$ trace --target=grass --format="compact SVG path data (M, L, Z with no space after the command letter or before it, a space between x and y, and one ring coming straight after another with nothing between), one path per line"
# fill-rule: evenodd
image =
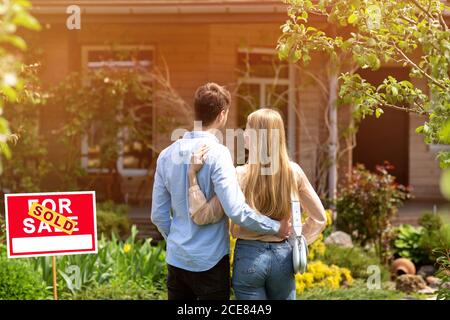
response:
M431 297L430 295L414 293L415 294L407 294L390 288L386 283L382 285L382 289L373 289L371 290L366 287L365 281L361 280L355 280L354 284L350 287L337 289L336 290L324 288L314 288L305 290L302 294L298 295L297 299L300 300L391 300L414 299L426 299Z

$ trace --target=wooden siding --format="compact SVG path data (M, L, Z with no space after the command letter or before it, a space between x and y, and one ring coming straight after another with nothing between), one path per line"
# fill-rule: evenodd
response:
M166 62L169 69L172 86L191 105L195 89L204 82L213 81L228 86L232 92L237 81L237 51L239 47L261 47L274 48L280 32L279 27L283 20L278 22L262 23L202 23L182 24L142 23L129 24L109 23L83 24L82 29L77 31L68 31L63 24L49 24L39 35L39 45L44 51L42 78L46 84L56 83L71 71L81 71L81 49L83 45L122 44L144 44L154 46L156 59L159 66ZM297 78L300 89L297 99L297 109L301 117L297 122L297 159L309 177L313 181L316 170L318 145L326 139L323 120L325 103L319 86L309 83L304 86L305 76L299 73ZM422 137L413 132L422 120L411 115L409 157L410 165L409 178L417 198L440 198L438 187L439 170L435 156L422 141ZM52 122L64 116L54 108L43 121L50 132ZM157 143L161 148L171 143L168 133L157 135ZM309 67L309 71L316 72L325 66L322 59L313 59L313 64ZM235 100L230 114L229 127L236 127L237 112ZM345 172L346 160L340 165L340 172ZM57 149L51 151L56 159Z

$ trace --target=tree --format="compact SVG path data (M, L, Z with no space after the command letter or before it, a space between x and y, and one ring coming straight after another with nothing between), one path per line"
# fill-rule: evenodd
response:
M313 52L323 52L329 56L330 65L335 66L334 74L340 74L339 102L352 105L352 111L356 124L367 115L374 115L379 118L387 107L425 116L427 121L415 131L424 135L425 142L429 144L450 144L450 81L449 77L450 55L450 32L444 18L444 10L450 9L438 0L322 0L318 1L304 0L287 0L289 20L282 26L282 34L277 45L280 59L292 59L308 65ZM409 81L399 81L390 75L379 87L373 86L355 72L353 65L365 69L377 70L382 63L394 62L410 68L410 77L421 78L426 82L428 93L424 92ZM450 151L441 151L438 156L442 168L450 167ZM317 17L328 23L326 28L320 30L310 25L310 17ZM349 57L349 63L341 71L343 57Z
M2 175L0 181L0 191L7 193L38 192L43 188L42 182L44 177L48 174L51 169L51 165L49 161L42 161L48 156L47 147L47 142L44 138L39 129L40 115L42 109L45 105L46 99L46 94L38 77L39 63L30 62L28 56L32 50L29 50L22 60L25 64L18 76L24 82L24 88L17 93L15 102L6 102L3 115L8 121L9 128L12 133L10 136L9 147L11 151L11 156L9 160L4 162Z
M162 151L161 145L155 137L155 132L170 132L181 124L187 124L192 117L190 107L171 85L168 70L161 70L156 67L147 70L137 64L131 68L125 69L109 67L88 71L82 74L74 73L49 90L47 94L46 105L63 107L65 116L64 121L53 130L47 140L52 140L64 150L63 159L57 162L52 170L58 181L53 184L60 188L73 189L81 186L91 188L100 185L106 189L101 196L118 202L125 201L121 186L123 173L117 160L126 156L125 152L142 162L138 167L148 170L147 182L152 180L151 169L155 167L157 155ZM119 55L135 60L137 52L111 52ZM134 196L140 196L148 190L146 186L140 187ZM81 142L84 138L88 153L82 154ZM83 167L80 160L84 156L88 164ZM89 174L87 168L97 171L97 174ZM159 113L154 112L157 105Z
M25 51L27 47L25 40L16 34L18 27L22 27L32 30L40 30L40 25L37 20L28 13L28 10L31 5L29 1L25 0L5 0L0 3L0 156L3 155L8 158L11 156L10 148L7 144L8 141L18 137L11 134L8 122L5 118L1 116L3 108L7 101L15 102L20 91L24 90L24 83L18 75L22 67L17 51ZM0 173L2 167L0 162Z

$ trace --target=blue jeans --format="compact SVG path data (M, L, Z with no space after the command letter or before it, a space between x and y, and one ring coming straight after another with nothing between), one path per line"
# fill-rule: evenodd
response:
M252 240L245 240L237 239L234 255L232 285L237 300L263 300L267 299L276 300L295 300L296 296L294 275L292 259L292 246L286 241L277 243Z

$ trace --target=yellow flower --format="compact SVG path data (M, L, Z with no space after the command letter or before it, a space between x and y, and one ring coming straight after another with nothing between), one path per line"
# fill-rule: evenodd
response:
M335 265L327 265L319 260L309 262L306 273L300 274L295 275L296 287L297 294L301 294L305 289L317 287L324 288L337 289L344 283L350 285L353 281L350 270L345 268L341 268Z
M324 243L323 240L323 234L320 234L320 235L317 240L312 243L309 247L308 256L308 260L310 261L315 259L317 255L319 256L323 256L325 252L326 248Z
M230 276L232 276L232 269L233 265L234 251L236 243L236 238L233 238L230 234Z
M341 268L341 272L345 282L349 285L351 285L353 282L353 278L349 269L345 268Z
M128 253L131 249L132 248L130 244L125 244L123 248L124 253Z
M326 226L327 226L331 225L333 221L332 220L333 215L332 214L332 210L328 209L326 210L325 210L327 222L326 221Z

